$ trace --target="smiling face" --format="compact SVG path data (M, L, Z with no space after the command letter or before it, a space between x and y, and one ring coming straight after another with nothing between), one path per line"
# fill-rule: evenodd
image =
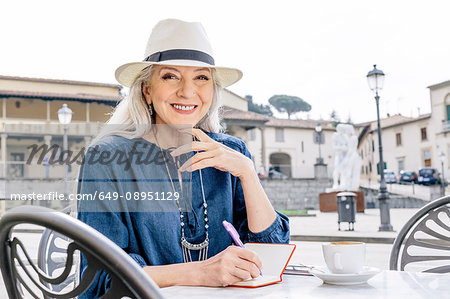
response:
M183 66L176 66L154 65L153 73L148 84L143 87L143 92L148 104L153 104L155 116L156 124L188 124L194 126L206 115L211 105L214 93L214 84L210 68Z

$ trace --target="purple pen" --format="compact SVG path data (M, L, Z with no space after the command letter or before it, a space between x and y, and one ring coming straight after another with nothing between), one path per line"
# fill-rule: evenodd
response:
M231 237L237 246L244 248L244 245L240 239L238 232L236 230L233 225L225 220L222 223L224 227ZM260 274L262 277L262 273L260 269Z

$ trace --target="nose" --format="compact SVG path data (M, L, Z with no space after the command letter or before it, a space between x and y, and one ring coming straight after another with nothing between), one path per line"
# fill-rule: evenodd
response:
M184 79L180 81L180 86L177 93L178 96L187 99L193 97L196 93L195 83L190 80L184 80Z

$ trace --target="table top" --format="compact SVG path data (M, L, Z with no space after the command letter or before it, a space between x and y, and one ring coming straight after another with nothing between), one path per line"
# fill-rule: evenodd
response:
M332 298L405 298L411 299L416 298L443 298L450 293L450 274L441 274L421 273L398 271L382 271L364 284L349 286L341 286L324 284L320 279L312 276L290 275L283 275L283 281L276 284L258 288L214 287L190 287L182 286L170 287L161 289L162 293L168 298L224 298L228 299L235 298Z

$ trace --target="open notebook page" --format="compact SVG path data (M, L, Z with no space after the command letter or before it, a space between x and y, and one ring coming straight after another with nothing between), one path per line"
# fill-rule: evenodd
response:
M262 286L282 281L282 274L290 259L295 249L295 244L278 244L256 243L246 243L244 247L257 253L261 260L263 266L262 271L263 275L253 279L251 279L233 284L232 286L240 286L253 287Z

